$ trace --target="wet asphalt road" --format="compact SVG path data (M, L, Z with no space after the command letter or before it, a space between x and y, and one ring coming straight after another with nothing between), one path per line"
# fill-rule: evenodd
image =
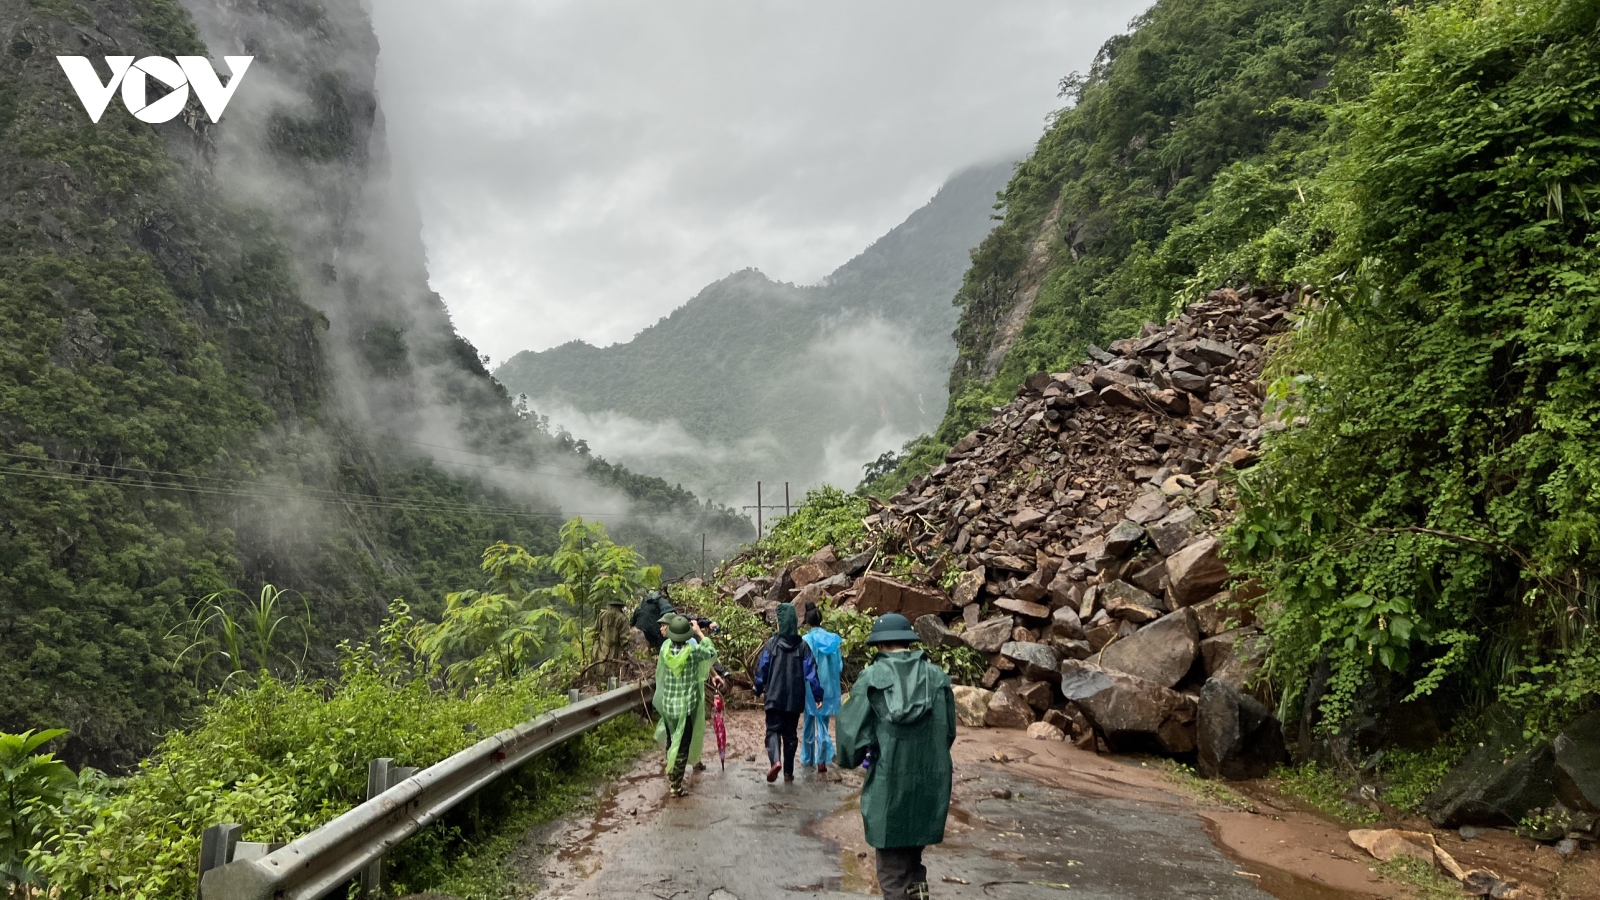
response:
M794 784L766 784L763 764L736 757L719 773L714 756L710 770L695 777L689 798L666 799L657 757L606 790L594 817L533 837L526 872L542 900L637 897L676 900L768 900L772 898L851 898L876 895L871 850L863 844L856 798L860 774L800 775ZM989 761L958 762L954 800L945 843L929 850L925 858L935 897L1010 900L1058 900L1065 897L1143 900L1268 898L1255 882L1215 847L1194 812L1131 790L1125 797L1048 785L1011 766Z

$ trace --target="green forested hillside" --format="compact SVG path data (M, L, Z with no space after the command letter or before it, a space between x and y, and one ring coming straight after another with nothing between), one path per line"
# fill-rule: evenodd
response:
M891 492L939 457L1028 373L1079 361L1088 344L1126 337L1216 286L1298 288L1305 300L1294 335L1279 343L1270 394L1279 422L1267 431L1263 464L1238 476L1243 510L1232 536L1236 564L1260 579L1281 713L1332 733L1353 734L1386 705L1426 697L1441 719L1500 699L1524 714L1530 733L1548 732L1594 706L1600 671L1595 576L1600 571L1596 356L1600 349L1600 303L1593 215L1600 148L1600 7L1583 0L1450 0L1401 4L1353 0L1164 0L1103 49L1090 72L1063 80L1065 108L1004 192L1005 219L977 252L963 285L951 404L938 431L908 446L899 468L870 487Z
M584 502L622 513L616 528L673 571L699 566L699 533L738 534L747 526L676 488L593 459L571 436L551 435L513 407L420 279L386 274L421 272L420 249L378 247L391 218L347 214L377 204L383 147L371 82L376 46L359 5L286 3L236 13L231 41L252 41L258 82L278 77L280 92L241 90L223 123L143 125L114 101L98 125L89 122L53 57L234 52L232 43L207 45L195 23L217 22L220 5L152 0L113 4L0 0L0 366L0 684L0 732L59 725L72 730L69 759L113 766L131 763L200 699L193 659L178 664L181 627L203 593L270 581L305 598L316 632L303 666L314 672L330 663L333 640L370 629L394 596L436 610L444 593L476 582L481 548L499 539L548 549L562 517ZM313 185L304 197L252 195L250 177L276 173L285 185Z
M1012 170L1009 162L959 172L929 203L815 287L774 282L752 269L721 279L627 343L600 349L577 341L543 352L517 354L494 373L514 393L526 393L535 407L561 417L564 406L598 417L615 414L640 423L676 423L696 445L617 436L612 442L621 458L724 498L749 496L756 480L793 482L796 488L825 477L856 479L861 462L932 426L944 403L943 380L953 355L950 337L957 315L950 302L973 249L989 230L995 194Z

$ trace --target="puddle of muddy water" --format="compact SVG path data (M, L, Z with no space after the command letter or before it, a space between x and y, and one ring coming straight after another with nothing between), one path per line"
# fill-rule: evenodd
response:
M1243 859L1222 841L1219 827L1209 819L1202 817L1205 831L1219 851L1238 866L1240 874L1252 878L1261 890L1281 900L1375 900L1374 895L1343 890L1291 872L1257 861Z

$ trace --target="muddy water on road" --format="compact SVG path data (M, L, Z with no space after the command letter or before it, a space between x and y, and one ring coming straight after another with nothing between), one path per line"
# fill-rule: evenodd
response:
M1154 772L1058 744L1027 740L1020 732L963 731L955 748L956 780L945 842L925 856L935 896L942 898L1171 900L1175 898L1359 900L1386 895L1366 866L1353 863L1331 876L1250 848L1230 855L1218 847L1277 841L1270 828L1243 841L1247 824L1228 819L1249 814L1203 809ZM725 773L712 766L692 779L688 799L667 799L658 755L606 788L592 816L532 835L516 861L543 900L632 897L678 900L761 900L765 898L857 898L876 894L873 853L864 843L858 808L859 773L802 773L794 784L766 784L757 716L732 716L733 748Z

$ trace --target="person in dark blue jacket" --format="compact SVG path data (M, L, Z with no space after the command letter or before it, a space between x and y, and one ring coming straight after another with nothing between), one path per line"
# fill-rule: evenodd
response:
M778 633L769 639L760 652L754 678L754 694L765 697L766 725L766 743L770 765L766 780L774 783L781 769L786 782L792 781L798 742L798 726L804 710L822 703L824 695L811 650L798 633L798 616L792 603L781 603L777 609ZM805 695L808 688L811 696L809 703Z

